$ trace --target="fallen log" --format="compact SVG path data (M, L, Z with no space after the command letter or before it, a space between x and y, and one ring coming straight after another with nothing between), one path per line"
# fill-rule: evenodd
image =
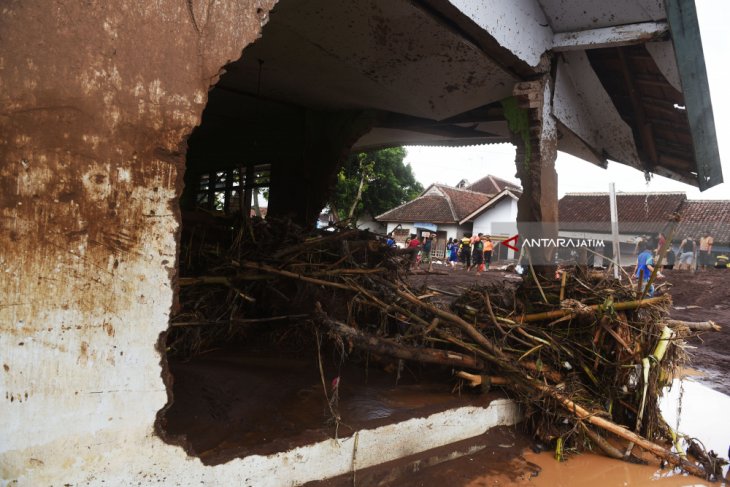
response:
M665 324L671 328L686 328L692 331L709 331L720 332L722 329L722 327L713 321L710 320L701 322L692 322L677 320L666 320Z
M464 367L476 370L485 370L485 363L476 357L445 350L407 347L386 339L366 334L341 322L329 318L322 310L318 303L316 307L315 316L317 321L325 325L336 334L350 340L355 347L376 353L406 360L456 367Z

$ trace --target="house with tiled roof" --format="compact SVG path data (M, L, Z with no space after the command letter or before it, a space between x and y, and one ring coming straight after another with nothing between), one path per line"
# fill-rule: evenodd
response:
M472 184L460 188L441 184L433 184L415 199L377 216L376 221L386 224L386 232L395 234L396 240L404 241L409 235L421 235L425 232L436 233L439 243L434 252L438 256L442 255L442 247L449 238L462 238L465 234L482 233L493 236L497 240L508 238L512 235L496 235L493 231L495 222L516 222L517 200L522 190L514 184L499 178L487 176Z
M654 235L660 232L666 232L672 219L676 218L686 200L686 194L682 192L664 192L626 193L618 192L616 195L621 265L631 265L635 259L636 242L643 236ZM559 234L563 237L597 240L605 242L605 246L598 246L592 250L613 259L611 232L611 221L609 193L598 193L568 193L559 200Z
M618 192L616 195L619 226L620 233L631 235L639 235L647 233L654 233L664 230L668 222L672 219L672 215L677 214L687 199L685 192L627 193ZM611 233L610 221L611 223L609 193L568 193L559 200L559 230L605 233Z
M470 184L467 184L464 189L484 193L493 196L498 194L505 190L510 190L513 192L521 193L521 187L513 183L498 177L492 175L488 175Z
M616 196L617 204L619 239L623 264L631 264L635 258L635 243L641 236L654 235L660 232L668 233L673 221L679 220L679 224L674 228L672 236L676 247L678 241L687 236L697 239L708 230L716 242L713 250L717 252L726 252L730 250L730 200L688 200L684 192L665 192L623 193L619 192ZM611 226L609 193L569 193L559 200L559 230L561 236L599 240L604 240L606 244L605 250L610 254Z
M688 237L698 238L707 231L714 238L713 252L730 253L730 200L688 200L683 204L680 214L681 220L675 233L678 239Z

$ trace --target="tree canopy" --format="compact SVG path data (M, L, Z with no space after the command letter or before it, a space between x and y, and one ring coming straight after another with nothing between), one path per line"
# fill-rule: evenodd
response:
M423 187L415 178L410 165L402 163L407 153L404 147L396 147L367 152L355 153L350 155L337 175L337 181L330 200L330 208L337 213L339 219L357 218L363 215L376 216L392 208L415 198L423 191Z

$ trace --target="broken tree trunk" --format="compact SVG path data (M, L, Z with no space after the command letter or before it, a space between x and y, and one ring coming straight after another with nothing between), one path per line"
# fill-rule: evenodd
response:
M339 336L349 339L354 347L400 359L456 367L464 367L476 370L484 370L485 366L484 362L472 356L445 350L407 347L386 339L376 337L364 333L341 322L330 319L322 310L318 302L315 311L317 321L324 324Z

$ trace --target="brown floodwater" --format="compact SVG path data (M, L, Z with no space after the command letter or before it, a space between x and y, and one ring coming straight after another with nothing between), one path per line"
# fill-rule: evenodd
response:
M552 452L535 453L529 449L525 449L512 460L506 471L493 470L484 472L469 466L489 461L489 457L465 459L460 466L449 466L464 475L459 482L449 484L469 487L506 485L543 487L612 487L616 486L639 487L670 487L709 486L724 487L729 486L727 465L724 470L725 478L715 482L710 482L666 468L660 468L658 462L647 457L650 465L635 465L588 453L573 456L563 462L556 461ZM666 391L661 403L662 412L669 425L686 435L699 439L708 450L713 450L726 459L730 442L730 397L689 378L674 381L671 389ZM430 480L411 482L403 485L434 486L443 486L443 480L436 471L431 471Z
M186 362L170 361L170 369L174 377L174 403L165 415L164 430L207 464L213 465L251 454L269 454L333 437L351 435L354 430L373 427L469 404L486 405L496 396L453 392L454 379L446 369L426 376L413 369L403 369L396 384L397 374L375 364L365 369L360 365L350 364L337 365L330 354L324 353L324 380L331 399L334 379L338 380L336 410L341 418L336 429L326 399L316 356L271 355L268 351L234 351L218 350ZM515 439L501 438L480 452L436 466L386 485L421 486L474 486L513 485L582 487L635 486L722 486L726 483L710 483L653 465L645 466L630 464L591 454L574 455L567 462L556 462L550 452L534 453L524 446L531 443L527 436L514 430ZM663 413L670 426L703 442L706 447L726 458L730 441L730 398L689 378L674 383L661 402Z
M428 374L412 367L405 367L401 371L387 370L377 364L364 368L362 364L336 363L331 353L323 352L323 372L327 393L326 397L317 356L274 355L269 350L218 350L187 361L169 361L169 367L174 379L172 394L175 401L163 416L163 430L170 440L181 444L192 454L213 465L251 454L270 454L337 436L345 438L360 428L372 428L414 417L423 417L436 412L467 405L486 405L497 396L493 394L484 395L469 391L459 394L452 392L456 381L450 370L429 368ZM333 421L333 411L339 415L339 422ZM334 399L331 410L327 402Z

